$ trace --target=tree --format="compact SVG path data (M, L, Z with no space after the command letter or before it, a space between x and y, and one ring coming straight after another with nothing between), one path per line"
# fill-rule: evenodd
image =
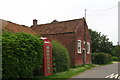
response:
M92 43L92 52L95 53L96 52L97 53L101 52L108 53L110 53L111 55L113 47L113 43L109 41L109 37L108 39L106 35L101 35L101 32L94 31L91 29L89 29L91 37Z
M108 39L106 35L102 35L101 37L100 35L100 52L111 53L112 53L113 46L112 42L109 42L109 37Z
M119 46L115 46L113 49L112 56L119 57L120 57L120 46L118 45Z

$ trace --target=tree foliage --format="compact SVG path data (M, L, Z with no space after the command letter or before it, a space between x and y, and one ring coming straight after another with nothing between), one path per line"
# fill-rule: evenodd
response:
M91 29L89 29L91 35L92 43L92 52L95 53L96 52L97 53L101 52L108 53L112 53L113 46L112 42L109 41L109 37L108 39L106 35L102 35L101 32L94 31Z
M38 69L38 67L39 69L42 63L42 57L43 49L42 51L43 42L40 40L35 36L29 35L31 34L21 33L15 33L17 34L8 33L4 32L6 33L3 33L2 40L2 65L3 71L2 69L3 76L2 74L3 78L31 78L33 75L34 70Z
M120 57L120 46L118 45L119 46L115 46L113 49L112 56L119 57Z

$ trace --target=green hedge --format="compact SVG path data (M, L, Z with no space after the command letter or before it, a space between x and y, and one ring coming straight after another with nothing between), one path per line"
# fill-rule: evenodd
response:
M114 61L120 61L120 57L117 57L113 56L112 59Z
M68 53L66 48L62 45L56 41L52 41L52 46L53 46L52 50L53 54L53 64L55 74L56 72L60 72L68 70L70 67L70 61Z
M34 70L39 69L42 63L42 57L43 49L42 51L43 42L40 40L35 36L29 34L23 33L18 33L14 34L6 32L4 34L3 32L2 41L2 66L3 68L2 73L3 78L32 78L33 76Z
M104 53L93 53L92 56L92 63L97 64L106 64L112 61L112 56L110 54Z

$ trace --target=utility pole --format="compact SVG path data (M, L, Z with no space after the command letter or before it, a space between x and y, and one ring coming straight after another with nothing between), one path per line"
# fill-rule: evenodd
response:
M118 47L119 46L119 42L117 42Z
M120 44L120 0L118 3L118 41Z
M87 10L85 8L85 20L86 18L86 12Z
M84 40L85 44L84 42L84 48L82 56L83 60L83 64L86 64L86 56L87 48L86 35L86 8L85 10L85 14L84 18L85 16L84 21Z

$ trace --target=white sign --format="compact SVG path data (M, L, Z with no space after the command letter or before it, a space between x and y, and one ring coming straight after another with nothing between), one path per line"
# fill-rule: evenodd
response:
M51 43L47 41L46 41L43 43Z

